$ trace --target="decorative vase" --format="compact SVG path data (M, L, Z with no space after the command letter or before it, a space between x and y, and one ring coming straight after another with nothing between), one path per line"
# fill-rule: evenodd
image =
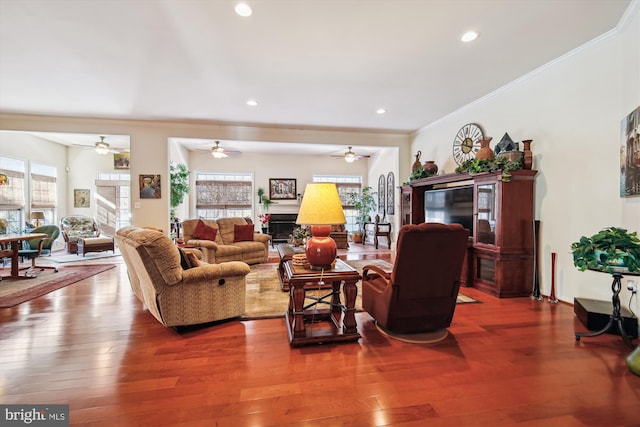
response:
M492 149L491 149L489 145L493 137L488 136L480 139L480 148L476 155L476 159L481 160L488 160L494 158L494 153Z
M266 226L262 226L261 229L263 234L267 234L268 228Z
M412 171L414 171L414 172L419 169L422 165L420 161L421 151L418 151L414 158L416 158L412 166Z
M522 143L523 143L524 155L524 169L532 170L533 157L531 149L531 146L532 140L523 140Z
M431 161L426 161L423 167L425 171L426 172L431 175L436 175L438 171L438 167L435 163L434 161L430 160Z

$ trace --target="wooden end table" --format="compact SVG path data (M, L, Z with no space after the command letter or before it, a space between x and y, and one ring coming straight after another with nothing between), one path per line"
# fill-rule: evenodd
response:
M282 291L287 292L291 289L287 278L285 275L284 265L286 261L292 260L294 254L304 254L305 252L304 248L285 243L276 245L276 248L280 259L278 267L278 274ZM331 283L326 284L321 286L321 289L331 289ZM314 283L309 286L313 289L318 289L318 283Z
M357 325L355 317L355 302L357 294L356 284L361 278L358 271L341 260L337 258L334 269L321 271L309 269L296 265L290 260L284 262L284 275L290 286L290 300L285 322L287 327L290 345L294 347L311 344L358 341L361 337L357 330ZM306 291L310 289L319 289L321 280L330 285L332 290L321 296L307 296ZM345 303L341 304L340 293L341 284L344 295ZM328 309L318 309L318 305L326 305ZM305 305L305 300L313 300L311 304Z

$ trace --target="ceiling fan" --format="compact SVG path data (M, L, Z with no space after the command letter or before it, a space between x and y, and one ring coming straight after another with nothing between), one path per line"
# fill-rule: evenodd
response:
M364 158L369 158L372 156L368 155L359 155L352 151L352 146L349 146L347 151L342 155L335 155L331 156L331 157L344 159L346 162L351 163L357 160Z
M109 143L105 141L105 136L100 136L100 141L95 142L93 148L96 152L101 155L105 155L110 153L117 154L123 152L128 152L130 149L112 147ZM80 144L72 144L73 146L77 146L83 148L92 148L88 146Z
M238 155L242 153L239 151L227 150L220 146L220 141L216 140L214 146L210 149L211 155L215 158L219 159L228 157L229 156ZM200 151L205 151L202 149L197 149Z

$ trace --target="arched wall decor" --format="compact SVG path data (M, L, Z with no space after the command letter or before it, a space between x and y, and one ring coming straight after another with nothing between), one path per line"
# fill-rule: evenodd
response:
M394 202L395 191L394 186L395 188L395 180L393 172L389 172L387 176L386 183L387 188L386 193L386 212L389 216L394 214L394 208L395 200Z
M384 175L380 175L378 185L378 214L382 217L384 217L385 213L385 177Z

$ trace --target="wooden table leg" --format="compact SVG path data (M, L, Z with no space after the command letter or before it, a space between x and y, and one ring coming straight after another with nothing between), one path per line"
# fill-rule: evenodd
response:
M332 281L332 285L331 306L331 311L334 313L342 313L341 304L340 292L340 288L342 281Z
M357 325L355 317L356 307L355 309L355 304L357 293L356 281L349 280L344 282L343 289L345 300L345 313L343 321L343 330L344 334L357 334Z
M290 283L290 306L292 302L294 306L289 308L292 310L292 325L293 337L296 338L306 337L306 330L304 322L304 310L303 310L305 298L305 292L304 283L300 282L296 282L294 283Z

